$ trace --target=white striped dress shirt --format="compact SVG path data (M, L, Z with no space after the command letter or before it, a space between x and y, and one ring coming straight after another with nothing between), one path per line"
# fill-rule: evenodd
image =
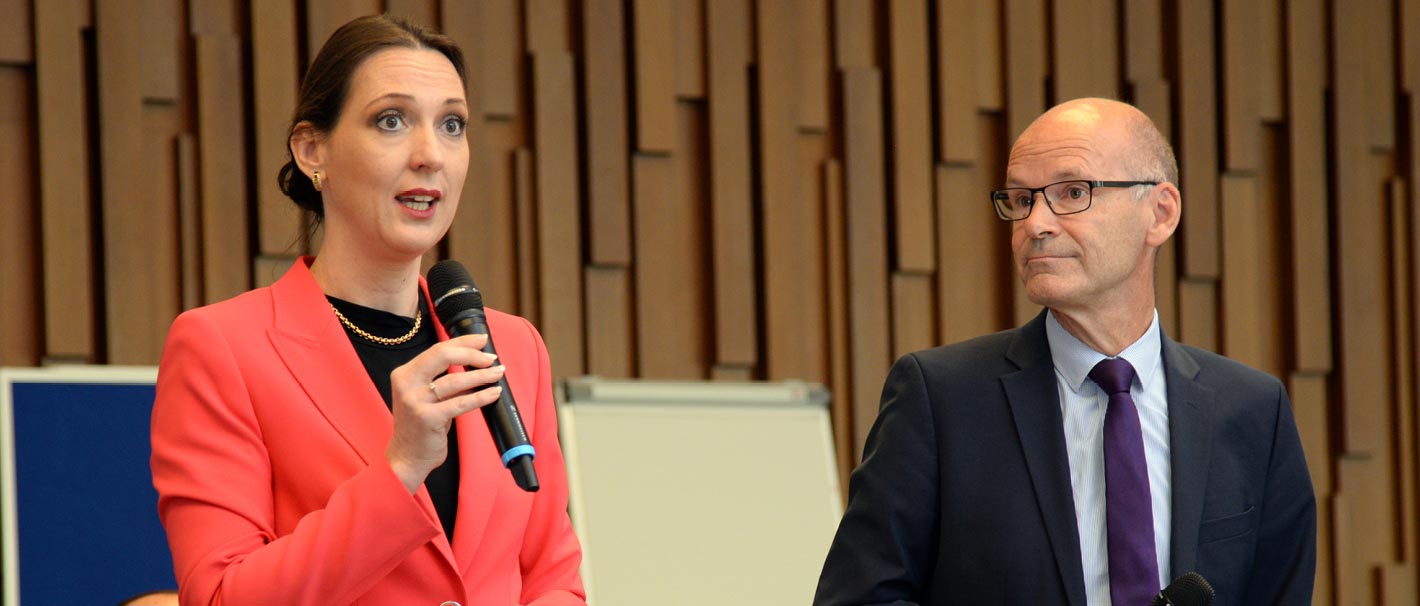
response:
M1105 481L1103 451L1103 425L1108 396L1087 376L1091 369L1106 356L1094 350L1064 329L1049 311L1046 320L1047 335L1056 375L1080 542L1086 594L1089 606L1111 606L1105 509ZM1156 310L1152 323L1143 335L1119 354L1135 368L1136 378L1130 392L1138 408L1148 469L1160 587L1164 587L1170 571L1171 481L1168 412L1158 316Z

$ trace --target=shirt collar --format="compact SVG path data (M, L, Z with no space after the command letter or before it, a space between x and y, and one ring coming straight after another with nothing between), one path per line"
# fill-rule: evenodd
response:
M1055 369L1071 390L1077 393L1081 391L1089 373L1098 362L1109 357L1096 351L1066 330L1054 316L1052 311L1047 311L1046 324L1047 339ZM1133 366L1142 388L1147 390L1158 371L1161 354L1161 347L1158 314L1154 309L1152 321L1142 336L1116 356L1123 358Z

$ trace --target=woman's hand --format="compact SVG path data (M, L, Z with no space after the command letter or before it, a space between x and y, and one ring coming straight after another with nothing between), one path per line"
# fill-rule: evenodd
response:
M493 366L495 356L480 351L488 339L487 335L468 335L438 343L391 372L393 434L386 450L386 457L392 469L411 493L415 493L431 471L443 463L447 456L447 436L454 418L462 414L496 401L501 394L501 388L495 385L475 393L469 391L480 386L494 384L503 374L503 365ZM478 370L439 375L446 372L450 366L467 366Z

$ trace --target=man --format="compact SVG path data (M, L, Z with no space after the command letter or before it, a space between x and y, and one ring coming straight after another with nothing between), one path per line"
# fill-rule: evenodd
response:
M880 414L867 439L862 465L852 474L849 503L823 569L815 601L819 605L874 604L1049 604L1139 606L1148 603L1169 580L1196 570L1216 588L1218 604L1310 604L1315 568L1315 500L1288 398L1280 381L1221 356L1174 342L1159 330L1153 286L1156 253L1179 225L1181 202L1172 150L1152 122L1133 106L1102 99L1082 99L1058 105L1040 117L1015 141L1007 167L1007 188L991 193L998 215L1011 223L1015 267L1030 299L1048 309L1021 328L904 356L894 366L884 386Z

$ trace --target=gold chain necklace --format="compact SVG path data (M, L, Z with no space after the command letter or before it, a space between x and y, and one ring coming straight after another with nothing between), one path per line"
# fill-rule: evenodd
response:
M342 324L358 335L370 341L384 345L399 345L408 342L417 334L421 326L422 310L417 309L413 327L409 332L399 337L393 338L380 337L369 333L355 325L348 319L332 303L331 308Z

